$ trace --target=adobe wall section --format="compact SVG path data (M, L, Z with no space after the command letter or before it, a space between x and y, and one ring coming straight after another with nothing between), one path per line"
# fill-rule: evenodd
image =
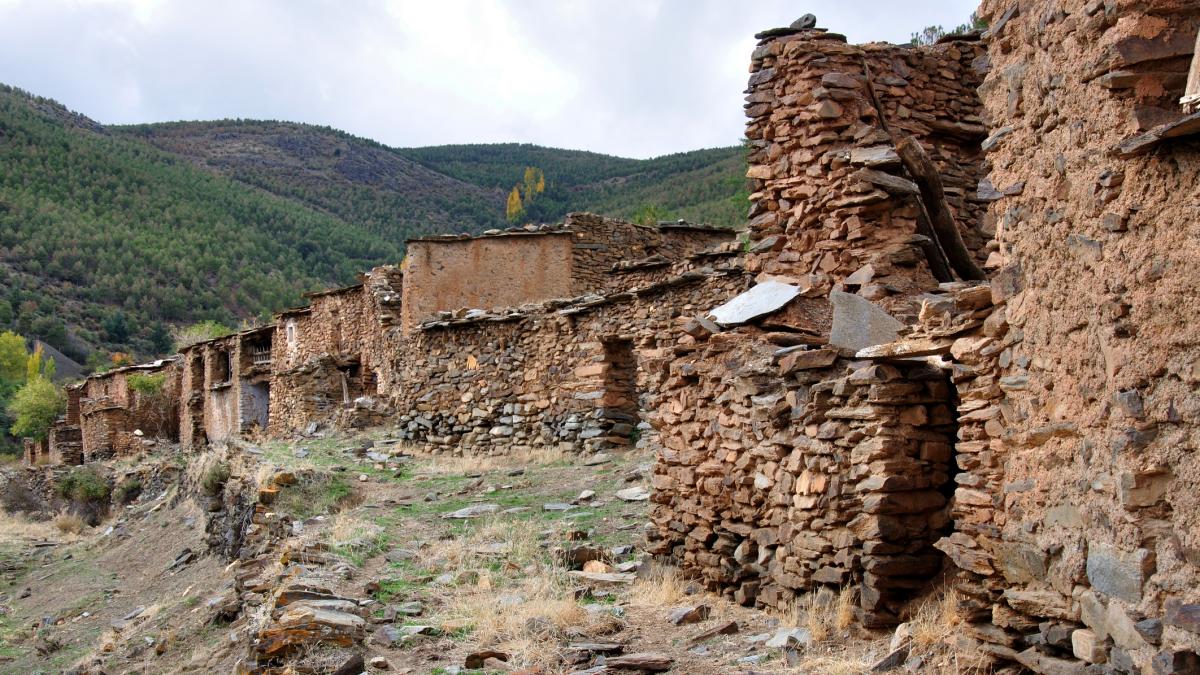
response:
M824 296L838 283L910 319L902 298L935 286L918 233L919 206L893 147L903 135L916 138L940 170L949 207L955 215L965 244L983 264L991 228L981 221L987 199L976 194L982 176L980 143L987 135L976 90L987 64L981 44L963 40L917 49L885 44L847 45L842 36L815 30L766 33L753 54L746 109L749 119L746 134L752 148L747 175L754 181L749 229L755 243L749 269L798 279Z
M409 329L439 311L471 307L505 307L552 298L572 296L572 234L565 232L540 232L450 240L417 240L408 242L401 313L405 327Z
M1100 2L1034 0L1017 4L986 0L980 13L989 20L991 70L981 93L993 123L990 182L1003 194L992 205L1004 267L992 284L1011 329L995 358L1001 402L972 413L988 416L989 431L963 440L980 464L967 468L979 483L955 496L956 561L970 573L964 585L977 626L970 632L992 653L1040 672L1081 672L1087 661L1105 661L1106 672L1196 672L1200 649L1200 441L1200 343L1195 308L1200 305L1200 146L1193 136L1165 137L1134 155L1124 141L1146 127L1152 116L1182 117L1177 103L1200 22L1196 3L1167 0ZM1097 648L1076 653L1066 638L1076 635Z

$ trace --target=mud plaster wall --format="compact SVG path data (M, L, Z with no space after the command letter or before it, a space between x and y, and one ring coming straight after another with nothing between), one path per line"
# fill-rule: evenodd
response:
M950 208L955 213L964 241L983 264L992 229L981 217L987 205L976 189L982 174L980 144L987 134L975 92L987 64L980 44L962 41L915 49L884 44L848 45L841 36L813 31L762 40L753 55L746 100L747 134L751 148L748 174L753 183L749 229L754 244L749 270L793 277L827 295L829 289L859 271L850 288L908 319L904 299L934 284L916 239L917 201L887 185L887 174L906 177L892 148L901 134L915 136L940 170Z
M471 238L444 237L410 241L405 266L401 310L402 322L407 331L440 311L468 308L499 308L619 289L622 281L611 274L616 264L658 255L670 262L679 262L698 252L731 240L735 234L730 230L710 227L669 225L662 229L584 213L570 213L560 227L504 233Z
M540 233L536 234L485 237L453 241L412 241L408 243L401 311L403 324L409 328L439 311L471 307L504 307L556 297L573 296L571 282L572 250L571 235L562 233Z
M1200 343L1195 312L1200 296L1200 144L1172 138L1143 156L1122 158L1116 144L1145 125L1151 107L1170 113L1182 91L1182 79L1200 20L1195 3L1156 0L1149 2L1022 2L1018 13L1006 2L984 1L981 13L994 29L988 45L992 68L981 92L998 141L988 155L990 182L1008 194L991 206L1005 266L995 281L1017 339L998 359L1007 386L1001 412L1002 433L986 441L1000 461L1003 489L990 495L991 521L964 525L1003 572L980 583L992 587L993 616L1003 620L980 636L1016 652L1042 641L1035 623L1050 616L1098 635L1112 672L1173 672L1182 651L1200 649L1200 453L1200 397Z

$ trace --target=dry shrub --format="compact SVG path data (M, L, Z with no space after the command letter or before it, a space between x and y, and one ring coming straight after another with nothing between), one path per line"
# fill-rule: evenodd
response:
M64 511L55 517L52 521L53 525L60 533L76 535L80 534L86 529L87 525L83 517L77 514Z
M22 478L10 478L0 491L0 502L5 512L17 514L30 514L48 511L48 506L42 496L33 490Z

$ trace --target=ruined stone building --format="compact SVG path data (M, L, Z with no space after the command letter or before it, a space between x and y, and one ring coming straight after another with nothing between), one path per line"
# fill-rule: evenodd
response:
M1200 669L1200 397L1200 344L1195 317L1200 285L1200 118L1194 110L1200 5L1182 0L1024 0L1019 3L984 1L988 30L923 47L848 44L840 34L804 27L765 30L753 52L746 101L751 207L744 246L728 232L683 224L648 228L580 213L560 225L412 240L403 266L374 268L355 286L309 294L309 306L280 312L275 324L198 344L155 368L172 373L178 440L187 449L255 432L284 437L323 426L386 425L426 452L490 454L553 444L580 453L638 443L656 449L650 547L736 602L779 609L822 589L852 588L862 623L883 628L905 619L910 602L944 578L958 591L967 625L958 637L999 662L1045 673L1193 673ZM85 381L45 450L30 446L28 458L73 463L125 450L139 418L116 372Z

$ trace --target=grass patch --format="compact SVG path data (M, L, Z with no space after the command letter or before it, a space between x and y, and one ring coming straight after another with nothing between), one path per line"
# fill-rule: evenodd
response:
M284 512L298 519L304 519L334 511L349 502L355 494L353 484L344 476L339 474L317 473L300 477L295 485L285 486L281 489L274 505L277 510Z

